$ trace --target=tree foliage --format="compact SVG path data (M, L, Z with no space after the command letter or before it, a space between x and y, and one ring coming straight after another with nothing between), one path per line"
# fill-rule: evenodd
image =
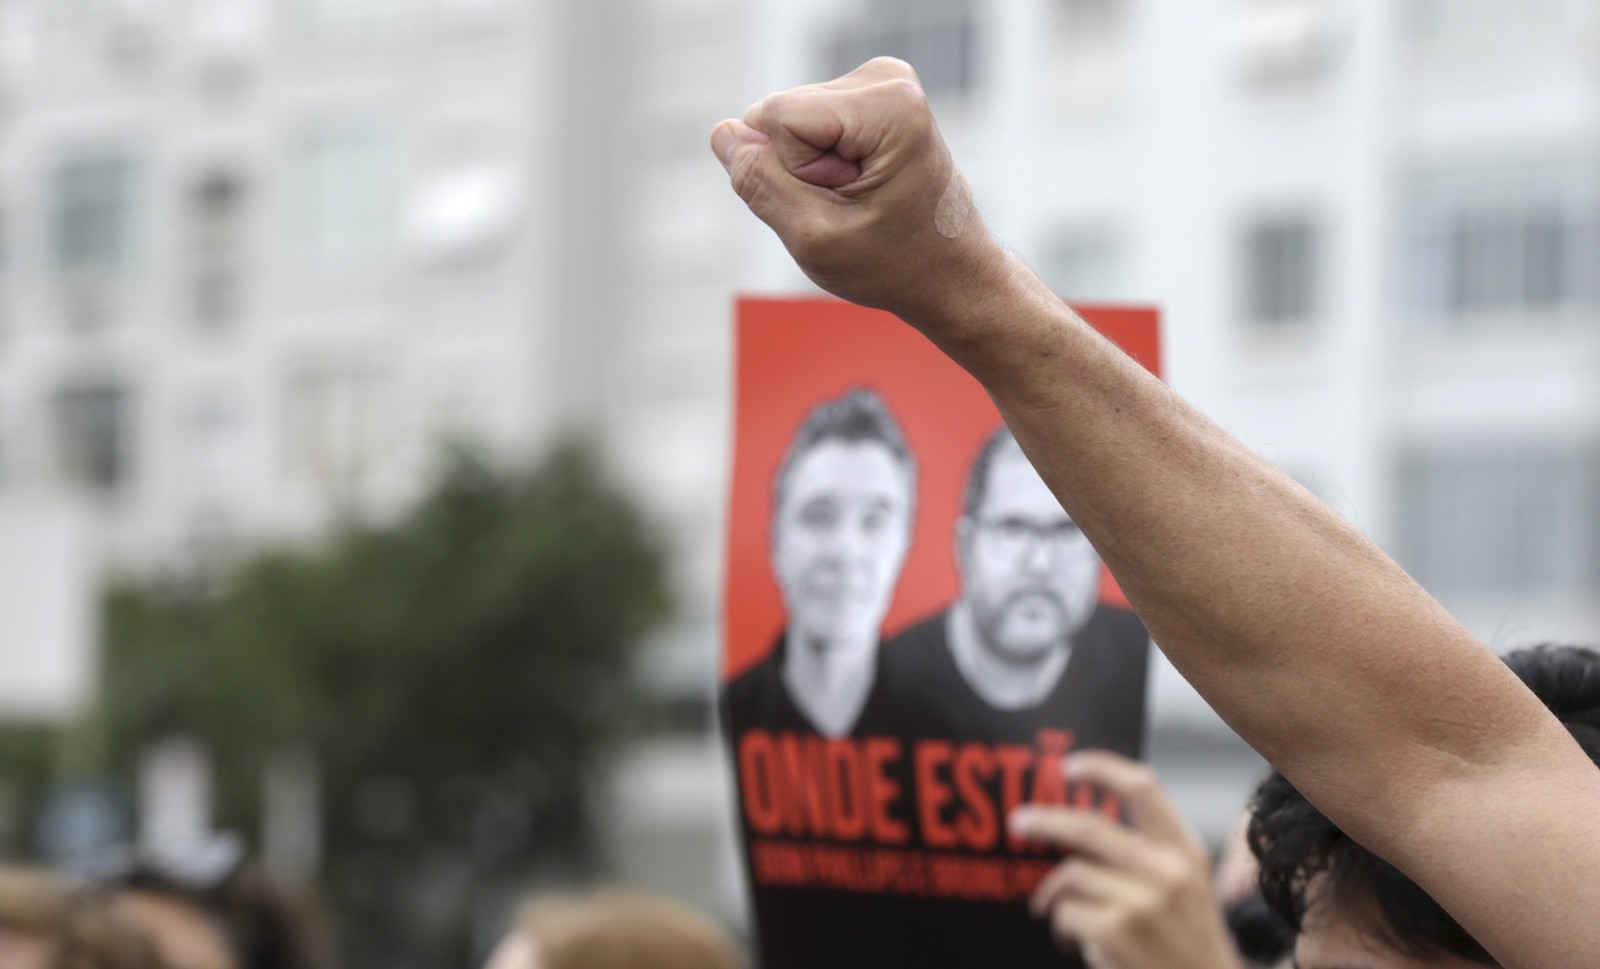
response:
M108 594L105 612L103 722L111 767L129 777L148 742L173 734L198 738L213 757L219 824L250 833L259 829L263 770L284 752L308 753L319 767L323 797L324 886L356 964L454 965L475 887L520 879L541 865L583 866L588 859L588 799L598 767L640 709L628 662L638 640L666 610L662 552L633 505L606 484L589 452L568 444L532 473L504 473L470 450L456 449L435 489L402 521L387 527L347 527L317 550L278 550L247 560L216 589L201 593L147 580L119 582Z

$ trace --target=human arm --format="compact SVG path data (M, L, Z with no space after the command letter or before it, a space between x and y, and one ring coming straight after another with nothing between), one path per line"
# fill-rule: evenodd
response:
M1176 810L1150 769L1111 752L1089 751L1068 758L1068 773L1075 781L1088 782L1113 793L1128 807L1131 826L1123 826L1095 811L1063 807L1025 805L1012 813L1008 823L1012 832L1028 840L1047 843L1072 853L1040 882L1029 903L1033 914L1046 920L1059 943L1078 946L1092 969L1238 969L1241 963L1229 939L1217 898L1210 887L1210 862L1204 846Z
M773 95L712 135L740 197L778 234L803 270L835 295L892 312L914 326L982 382L1045 481L1097 548L1164 652L1219 713L1346 832L1398 865L1510 967L1589 965L1600 945L1600 928L1585 916L1600 902L1600 833L1586 818L1600 802L1600 775L1556 721L1502 664L1359 532L1195 410L1088 327L985 229L908 67L882 59L836 81Z

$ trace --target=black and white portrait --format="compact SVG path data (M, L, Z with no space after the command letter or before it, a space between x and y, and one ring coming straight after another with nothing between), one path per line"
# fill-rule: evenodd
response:
M953 535L960 580L958 597L947 609L904 630L887 645L883 672L900 708L902 734L1026 743L1042 728L1071 731L1074 745L1108 747L1135 756L1142 728L1148 638L1134 613L1101 603L1102 561L1043 481L1003 424L986 439L969 467L961 511Z
M767 657L728 686L728 714L734 726L755 722L769 729L810 730L827 737L894 732L882 699L879 667L882 626L908 553L916 492L916 467L901 428L878 393L860 388L814 406L796 432L776 473L770 534L771 566L782 599L787 626Z

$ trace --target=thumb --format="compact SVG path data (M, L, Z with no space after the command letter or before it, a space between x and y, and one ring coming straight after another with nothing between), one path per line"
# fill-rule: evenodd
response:
M746 146L770 145L772 138L739 120L729 119L717 124L711 132L710 144L713 151L726 169L732 171L737 153L742 148Z
M710 146L729 174L733 189L756 216L783 234L788 214L799 202L792 196L806 188L784 165L773 145L771 137L739 120L725 120L713 128Z

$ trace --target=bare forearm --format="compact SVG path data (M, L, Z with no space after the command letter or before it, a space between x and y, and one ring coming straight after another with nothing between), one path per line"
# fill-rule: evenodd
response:
M1189 406L1077 319L1017 263L981 306L956 306L973 317L913 319L985 385L1042 476L1099 550L1167 656L1217 711L1347 833L1399 866L1480 938L1508 967L1589 965L1599 935L1584 929L1561 936L1527 930L1547 919L1551 891L1600 904L1589 876L1600 842L1588 818L1600 797L1600 776L1537 698L1385 555L1347 523ZM1485 883L1485 872L1504 873L1502 880Z
M1419 766L1393 756L1408 745L1467 759L1504 746L1506 718L1544 716L1536 699L1511 685L1503 667L1366 538L1091 331L1015 260L986 287L983 304L952 305L966 316L911 319L986 385L1020 443L1076 521L1094 542L1168 657L1230 724L1290 776L1316 789L1326 807L1337 814L1339 797L1382 799L1384 784L1410 785ZM1491 728L1484 710L1500 712Z
M1552 922L1547 896L1566 892L1579 912L1598 899L1591 874L1600 839L1588 819L1600 797L1600 775L1533 694L1363 535L1187 404L1079 320L1015 262L1008 273L984 288L983 302L952 300L961 320L939 315L909 319L986 385L1019 442L1069 513L1096 545L1164 652L1214 708L1343 830L1400 867L1510 966L1589 966L1600 933L1569 930L1559 937L1528 928Z

